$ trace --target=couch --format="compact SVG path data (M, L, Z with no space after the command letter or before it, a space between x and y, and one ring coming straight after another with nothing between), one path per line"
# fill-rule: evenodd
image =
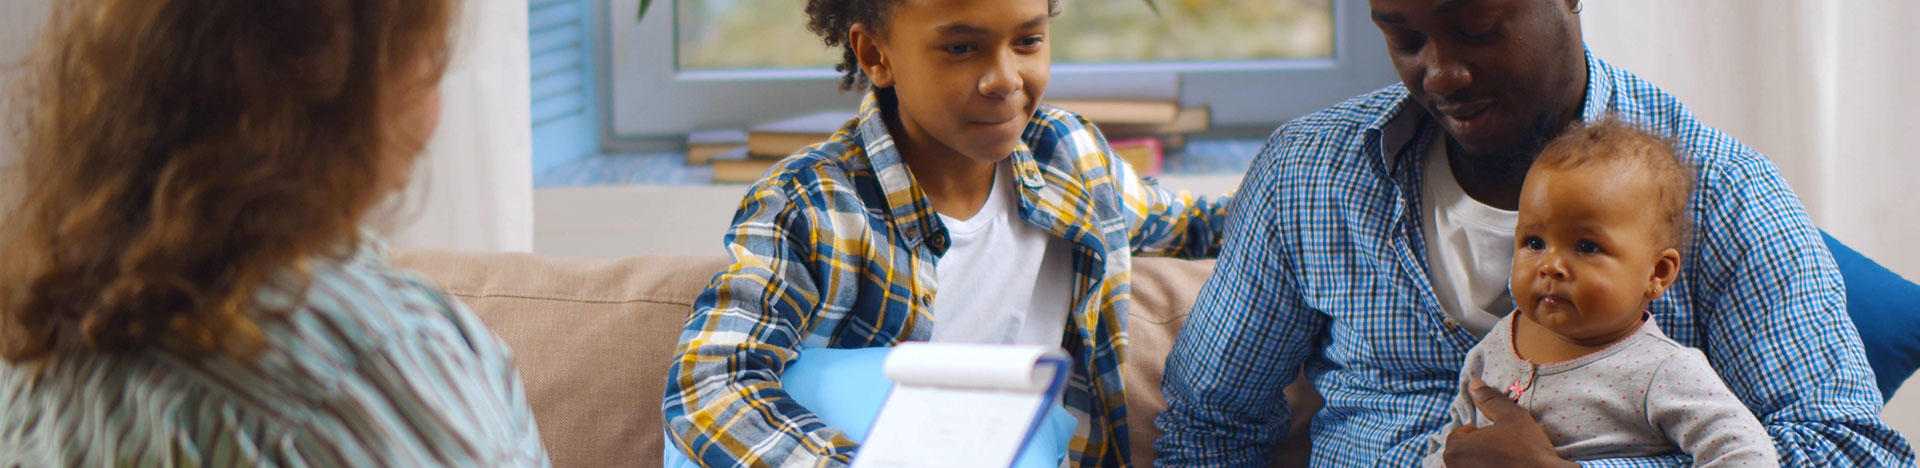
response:
M527 254L403 251L394 255L396 265L422 272L473 309L513 349L544 441L556 467L659 467L663 445L660 405L667 365L692 302L714 274L728 265L724 257L650 256L611 260L551 258ZM1209 261L1135 258L1126 378L1128 391L1130 436L1135 466L1150 466L1155 454L1150 445L1158 435L1151 421L1165 406L1159 388L1164 359L1213 263ZM1298 418L1288 437L1273 454L1276 466L1306 466L1305 418ZM1286 390L1295 414L1312 414L1321 401L1304 382Z

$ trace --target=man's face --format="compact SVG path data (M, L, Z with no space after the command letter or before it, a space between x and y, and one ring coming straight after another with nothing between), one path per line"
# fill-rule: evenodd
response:
M1373 20L1385 36L1392 61L1410 95L1434 117L1459 146L1472 156L1500 155L1529 152L1578 117L1586 86L1585 57L1573 0L1370 0Z

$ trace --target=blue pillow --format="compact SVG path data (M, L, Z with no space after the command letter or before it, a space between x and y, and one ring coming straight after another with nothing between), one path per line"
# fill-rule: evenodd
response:
M823 349L805 350L781 375L781 386L796 402L813 412L826 424L842 430L857 443L865 439L893 383L884 376L884 361L891 348ZM1049 411L1041 426L1016 459L1013 468L1058 468L1066 455L1077 427L1077 419L1056 403ZM697 468L669 438L662 458L664 468Z
M1862 338L1868 360L1884 398L1891 399L1894 393L1920 366L1920 286L1903 278L1844 245L1823 231L1822 235L1837 264L1845 283L1847 309Z

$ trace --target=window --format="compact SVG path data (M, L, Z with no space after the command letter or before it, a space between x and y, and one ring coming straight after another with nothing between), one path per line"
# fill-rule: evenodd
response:
M592 20L596 0L529 0L528 5L528 20L531 81L531 112L534 173L538 174L558 165L598 153L601 148L594 72L596 43Z
M1141 89L1161 88L1186 103L1211 105L1215 128L1271 129L1280 123L1396 81L1380 35L1370 23L1365 2L1331 0L1158 0L1159 16L1138 0L1060 0L1062 13L1053 26L1054 69L1048 97L1116 98ZM660 147L676 143L687 131L704 128L731 128L830 108L851 109L861 96L838 92L837 54L806 30L802 0L655 0L641 17L638 0L596 0L606 3L605 103L603 127L607 145L616 148Z
M1158 16L1141 0L1058 0L1063 14L1053 20L1053 58L1055 65L1078 64L1161 62L1223 62L1333 58L1332 0L1169 1ZM823 47L817 37L803 28L803 1L727 0L679 0L675 15L676 67L681 71L829 68L841 62L838 52Z

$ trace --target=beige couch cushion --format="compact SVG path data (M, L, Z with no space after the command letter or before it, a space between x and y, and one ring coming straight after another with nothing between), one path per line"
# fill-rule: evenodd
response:
M694 298L727 263L723 257L636 257L617 260L564 259L518 254L409 251L395 253L395 264L424 273L468 305L514 349L542 437L557 467L659 467L663 442L660 406L667 363ZM1214 262L1140 258L1134 260L1134 304L1130 312L1127 380L1130 435L1135 466L1151 466L1153 440L1159 435L1151 421L1165 406L1159 390L1164 358ZM1295 450L1295 457L1304 461L1305 450Z
M528 255L413 251L395 253L395 264L424 273L474 310L514 351L543 439L556 467L659 467L663 442L660 409L667 364L694 298L726 263L723 257L641 257L616 260L561 259Z
M1135 468L1149 467L1158 454L1151 446L1161 433L1152 422L1167 406L1160 389L1166 358L1197 297L1201 286L1211 274L1215 262L1154 258L1135 258L1133 274L1133 303L1130 309L1127 381L1129 433ZM1288 435L1273 451L1271 465L1278 467L1304 467L1308 465L1310 439L1306 434L1311 419L1296 417ZM1323 403L1321 398L1303 378L1285 389L1292 415L1313 414Z
M1135 258L1133 262L1132 301L1129 310L1127 368L1124 376L1128 399L1128 428L1135 467L1150 467L1149 461L1157 457L1151 445L1161 432L1153 425L1154 418L1167 406L1159 390L1164 371L1164 360L1186 318L1201 285L1213 269L1214 261L1192 261L1152 258Z

